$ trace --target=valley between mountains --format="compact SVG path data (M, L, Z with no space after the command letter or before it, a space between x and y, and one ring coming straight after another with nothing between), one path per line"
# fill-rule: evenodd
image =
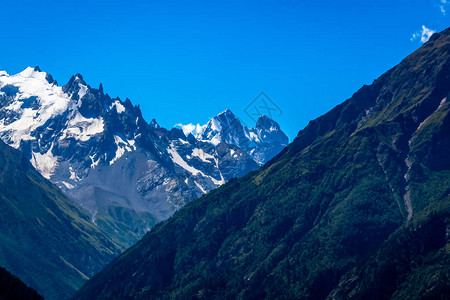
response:
M0 265L48 299L402 299L447 299L450 294L450 96L450 29L432 35L428 42L369 85L365 85L350 98L308 124L291 143L275 121L262 115L253 128L245 127L229 109L220 113L203 126L187 124L169 130L161 127L154 119L149 123L144 120L140 108L127 99L111 98L102 88L91 88L78 73L65 86L59 86L52 76L35 66L15 75L0 71L0 238ZM11 274L0 269L5 279L31 297L40 297Z
M41 174L59 187L66 195L91 213L93 222L123 246L131 246L158 222L170 217L175 211L190 201L221 185L232 178L241 176L259 167L283 149L289 142L277 123L265 116L260 116L255 128L245 128L231 111L227 110L214 117L204 126L197 125L195 132L186 131L191 126L182 126L168 130L159 126L154 119L149 123L144 120L139 107L133 105L129 99L122 101L118 98L113 99L100 88L91 88L80 74L73 76L67 84L60 87L51 75L36 68L29 68L18 74L10 75L5 72L0 73L0 138L9 145L20 150Z
M73 299L447 299L450 294L450 101L450 29L433 35L427 43L369 85L364 86L351 97L324 115L310 122L284 150L259 169L223 185L177 211L172 218L155 226L146 236L107 266L84 285Z
M73 76L65 86L59 86L52 76L35 66L15 75L0 71L0 135L5 153L13 152L7 145L20 150L16 160L6 160L4 170L13 169L15 164L26 165L11 179L13 184L3 190L19 195L28 190L30 199L19 197L17 206L7 197L4 203L3 216L7 221L4 229L12 246L5 242L0 257L0 263L48 298L66 298L115 256L138 241L157 223L166 219L182 206L230 180L256 169L281 151L288 143L288 139L276 122L266 116L260 116L254 128L245 127L229 109L214 117L205 125L181 125L170 130L160 127L154 118L149 124L144 119L138 106L133 106L129 98L124 101L105 94L101 85L98 89L89 87L80 74ZM41 227L42 232L33 233L44 247L44 236L60 237L60 243L52 243L48 249L36 248L40 259L33 265L46 271L45 275L25 266L28 254L19 252L35 246L19 230L15 239L12 224L28 224L26 230L31 232ZM32 193L43 184L50 187L51 195L41 191L44 197L50 196L50 203L39 203L41 198ZM60 213L69 220L63 227L51 217ZM44 177L28 181L33 167ZM69 251L61 249L73 242L78 245ZM55 270L50 274L49 262L54 258ZM56 253L47 262L45 256L53 249ZM62 232L54 233L46 228L58 227ZM35 216L34 210L44 213L49 212L43 216ZM22 238L25 248L15 244ZM60 286L50 284L54 280L62 282ZM28 182L22 189L19 181ZM79 237L68 237L78 231ZM86 239L88 244L79 243L81 239ZM61 278L57 277L60 271L65 275ZM27 210L17 215L14 211ZM45 181L49 179L56 187ZM92 247L98 253L91 253Z

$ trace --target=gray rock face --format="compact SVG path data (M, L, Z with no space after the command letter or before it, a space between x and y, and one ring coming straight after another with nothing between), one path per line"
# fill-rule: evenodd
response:
M156 223L167 218L188 202L219 186L234 177L242 176L272 158L288 143L288 139L273 120L262 115L255 128L244 127L229 109L212 119L194 136L176 128L170 130L160 127L154 119L149 125L143 118L139 106L133 106L129 99L122 101L118 98L113 99L103 92L102 85L99 89L91 88L79 74L72 77L66 86L61 87L46 73L36 68L28 68L14 76L0 70L0 138L8 144L24 152L36 169L44 176L60 187L69 197L92 213L92 220L100 228L126 246L131 245Z

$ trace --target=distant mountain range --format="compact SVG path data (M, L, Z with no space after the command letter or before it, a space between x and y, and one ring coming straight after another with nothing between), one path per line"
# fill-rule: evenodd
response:
M263 115L258 118L255 128L250 128L243 126L239 120L229 109L212 118L207 124L202 126L198 124L196 125L191 124L185 125L179 124L186 136L193 135L197 140L210 143L216 146L224 142L228 144L236 146L243 150L255 160L261 166L281 151L288 143L288 138L281 130L279 125L274 121L268 117Z
M441 33L435 34L419 49L368 86L364 86L350 98L324 115L310 122L282 152L259 169L238 179L234 179L180 209L169 219L157 225L134 246L121 255L85 284L74 299L383 299L447 299L450 294L450 98L450 28ZM199 129L196 137L213 140L216 136L240 144L225 132L218 135L220 128L213 122ZM238 137L247 136L245 129Z
M101 85L98 89L92 88L85 82L80 74L73 76L65 86L59 86L52 76L36 67L27 69L14 76L0 70L0 138L9 145L22 151L26 157L41 174L62 189L65 194L91 213L92 221L104 232L113 238L115 242L123 246L130 246L145 234L156 223L169 217L178 209L190 201L225 183L232 178L241 176L259 167L281 151L288 143L288 139L276 122L265 116L260 117L255 128L245 128L231 111L226 110L213 118L197 132L195 136L179 128L168 130L160 127L154 119L149 124L145 121L138 106L133 106L129 99L123 101L105 94Z

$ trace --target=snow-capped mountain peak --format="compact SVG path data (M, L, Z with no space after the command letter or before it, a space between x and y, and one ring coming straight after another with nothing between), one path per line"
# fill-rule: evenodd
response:
M227 109L210 119L205 125L200 127L196 135L197 139L211 143L216 146L222 142L226 142L240 147L247 143L247 141L245 137L244 128L239 120L231 111L232 110Z
M279 131L280 129L280 128L279 124L267 116L263 115L261 115L258 119L256 123L256 128L264 130L273 131Z
M19 147L22 141L32 140L37 138L32 133L44 125L51 119L64 113L68 108L70 104L70 100L60 87L47 79L52 77L36 68L32 68L28 67L23 71L15 75L9 76L5 75L0 77L0 133L7 133L7 142L17 148Z
M57 83L50 74L42 71L40 69L38 66L34 67L35 68L29 67L25 68L23 71L15 75L15 76L25 78L33 78L50 84L54 84L56 85Z
M231 110L228 109L211 118L205 125L196 124L198 125L189 124L185 125L179 124L175 125L182 129L186 137L190 134L194 135L197 140L210 143L216 146L223 142L240 147L241 149L245 149L248 154L253 157L258 164L264 164L277 151L279 151L289 143L287 136L281 130L279 124L267 116L263 115L257 120L256 127L253 128L245 127ZM272 148L278 149L269 155L264 155L267 151L267 147ZM264 145L263 150L261 145Z
M63 91L71 98L75 100L79 100L79 99L83 98L86 93L90 88L86 83L83 78L81 74L77 74L73 76L72 76L69 81L64 87L63 85Z
M244 127L239 120L229 109L210 119L205 125L181 125L171 130L164 129L153 120L149 125L143 118L139 106L134 106L129 99L122 101L105 94L101 85L98 89L90 87L80 74L73 75L67 84L61 87L53 79L50 74L43 72L38 68L27 68L19 74L12 75L0 70L0 138L8 144L21 150L39 172L58 186L76 202L92 212L94 218L104 216L120 225L114 228L123 228L123 218L116 214L119 210L137 216L138 223L129 222L130 231L142 235L150 226L141 220L163 220L183 205L235 177L241 176L261 165L280 151L285 144L271 136L276 133L282 134L277 123L271 120L261 119L255 128ZM129 239L129 230L123 234Z

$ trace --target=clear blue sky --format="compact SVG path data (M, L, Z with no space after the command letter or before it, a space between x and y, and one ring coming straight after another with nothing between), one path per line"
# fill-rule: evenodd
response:
M130 98L134 104L139 104L147 121L155 117L161 125L169 128L178 123L204 123L212 116L228 108L250 125L254 125L243 110L261 91L265 91L282 110L284 114L274 117L292 140L307 123L348 98L364 84L368 84L421 45L422 25L439 32L449 26L450 8L440 0L323 1L234 1L131 1L22 1L3 1L1 11L0 68L13 75L28 66L40 65L41 69L50 73L61 84L65 84L74 73L81 73L90 85L96 87L102 82L106 93L123 99ZM415 33L420 36L410 41ZM448 11L446 16L440 9Z

